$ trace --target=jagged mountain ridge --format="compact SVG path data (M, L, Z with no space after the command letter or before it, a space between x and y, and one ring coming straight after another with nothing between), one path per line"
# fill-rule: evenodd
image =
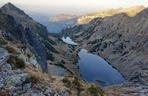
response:
M0 16L3 18L0 18L1 19L0 33L0 40L4 38L7 42L8 39L10 44L8 44L8 45L13 47L22 51L23 49L23 52L19 52L21 55L21 58L24 58L26 59L24 61L27 59L27 64L30 63L34 65L37 65L37 67L41 67L44 71L50 70L48 67L49 63L53 65L57 65L62 62L64 61L65 63L66 64L62 65L64 68L72 73L78 73L75 65L72 64L75 62L74 56L72 59L68 57L63 57L69 48L67 44L63 43L58 37L56 38L53 36L49 34L46 33L48 33L45 27L32 19L29 19L30 17L27 19L24 18L17 13L13 12L15 14L13 17L12 14L11 16L12 11L8 12L3 12L1 11L1 14L3 14L8 17L6 18L3 17L5 16ZM30 54L31 51L31 54L36 55L34 56L36 57L32 56L31 61L27 58L24 57L29 57L21 54L25 53L25 55ZM2 7L3 8L2 10L8 10L7 6L15 6L10 3ZM20 46L21 45L22 45L26 47L24 51L24 48L17 48L18 42ZM37 58L38 64L34 63L34 62ZM19 20L17 21L16 22L15 18L18 17ZM21 10L17 8L18 11L16 12L21 11ZM11 14L10 15L6 14L7 13ZM30 50L28 54L28 49ZM17 15L19 16L15 16L16 14ZM6 45L3 46L7 46L7 44ZM28 16L27 14L26 16ZM28 25L27 23L28 21ZM26 49L27 47L27 51ZM61 66L60 64L59 66ZM24 20L21 20L22 19ZM46 34L48 35L45 35ZM11 45L12 44L14 45ZM41 66L38 66L39 65Z
M23 27L30 27L31 26L33 30L34 30L40 35L46 38L47 38L47 32L46 27L42 25L37 22L36 22L23 11L16 7L12 4L10 3L9 3L5 4L5 5L1 7L1 12L2 12L9 15L13 16L13 17L17 23L21 23ZM38 27L41 29L42 29L43 32L40 31L42 30L36 30L37 26Z
M122 8L114 9L110 9L97 12L88 14L89 15L81 16L78 20L78 22L81 24L85 24L89 22L95 18L100 17L105 18L103 17L109 16L116 15L114 14L125 13L129 15L127 16L134 16L138 13L144 9L145 9L145 7L141 5L142 6L135 6L127 8Z
M14 6L13 4L9 3L0 8L0 10L1 15L3 15L1 19L2 22L1 22L3 34L6 38L13 41L20 42L24 43L35 55L37 59L38 62L43 70L46 71L48 70L47 65L47 54L50 54L50 51L56 52L56 50L52 47L52 43L51 45L50 42L48 38L48 34L47 28L33 20L32 18L27 15L21 10ZM4 25L5 24L7 25ZM9 26L11 27L8 27Z
M148 69L147 70L148 56L147 58L148 52L147 48L148 46L148 42L147 44L148 36L148 8L146 8L143 10L135 16L130 18L127 14L123 13L117 14L109 17L101 18L97 18L93 20L87 24L73 27L73 28L66 29L64 34L70 36L84 47L91 51L91 52L95 52L99 54L106 59L109 63L120 71L127 80L135 82L140 82L144 84L148 84L147 79L148 74L146 73Z

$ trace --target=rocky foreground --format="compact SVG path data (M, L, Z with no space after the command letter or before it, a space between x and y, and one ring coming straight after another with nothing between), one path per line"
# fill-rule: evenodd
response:
M12 54L7 51L6 49L2 48L0 48L0 96L94 96L104 96L105 94L103 90L99 88L94 85L87 84L87 83L74 76L73 75L64 77L62 76L56 76L52 75L49 73L43 73L34 66L30 64L26 64L20 59L16 57L12 59L11 59Z

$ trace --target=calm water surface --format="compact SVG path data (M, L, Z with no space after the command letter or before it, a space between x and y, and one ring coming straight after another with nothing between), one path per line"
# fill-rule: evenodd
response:
M82 78L89 82L93 82L102 86L112 85L113 84L117 84L124 83L125 81L125 80L120 73L105 61L104 59L97 55L92 54L87 52L87 50L83 49L81 49L79 53L79 57L80 57L78 64L79 68L80 68L80 72L82 76Z

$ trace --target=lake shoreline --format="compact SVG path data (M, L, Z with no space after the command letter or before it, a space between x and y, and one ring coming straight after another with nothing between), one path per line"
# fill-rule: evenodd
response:
M86 82L90 83L90 82L88 82L86 79L84 79L80 69L80 66L79 66L79 59L80 59L80 56L79 55L80 52L83 48L80 45L76 45L75 44L71 46L76 46L75 50L77 50L77 52L76 52L76 58L77 58L76 64L77 68L79 70L79 77ZM65 42L67 44L72 45L64 41L62 37L63 42ZM110 66L116 70L113 66L111 66L111 64L109 64ZM93 54L94 56L95 54L92 53L89 53L89 51L88 52L89 54ZM69 37L70 39L69 40L71 40L70 43L73 40ZM96 81L100 81L100 80L96 80ZM101 59L105 60L104 58ZM118 69L117 72L119 72ZM123 83L120 83L120 84L123 84ZM113 84L113 85L116 85L116 84ZM123 76L122 76L124 78ZM66 37L67 38L67 37ZM75 42L74 42L75 43ZM107 62L107 61L106 61ZM121 74L122 75L122 74ZM92 83L92 82L91 82ZM94 82L95 83L95 82ZM125 83L125 82L124 82ZM118 83L119 84L119 83ZM110 86L110 85L109 85Z

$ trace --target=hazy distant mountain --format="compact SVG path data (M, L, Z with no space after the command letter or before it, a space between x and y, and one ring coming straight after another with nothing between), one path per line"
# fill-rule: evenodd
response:
M53 22L57 22L69 20L77 18L77 16L75 15L62 14L58 15L57 15L49 18L49 21Z
M49 18L49 21L46 22L46 25L49 32L56 33L60 32L64 29L68 27L70 27L76 25L77 23L78 16L74 15L60 14L61 15L57 15Z

